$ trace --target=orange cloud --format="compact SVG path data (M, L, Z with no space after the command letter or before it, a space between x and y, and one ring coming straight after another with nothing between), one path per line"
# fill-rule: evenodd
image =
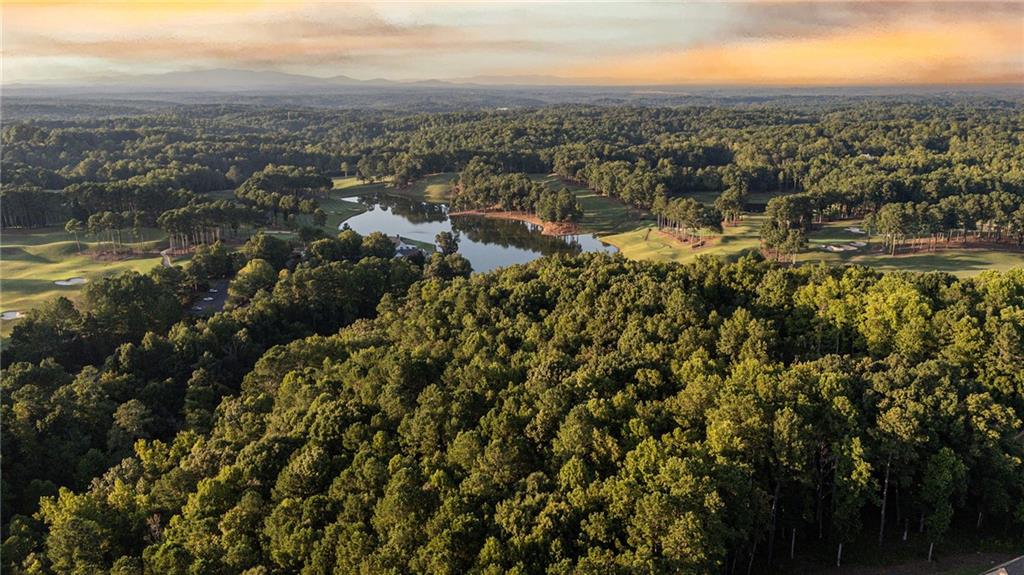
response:
M1007 83L1024 81L1024 33L1021 21L1008 21L931 23L927 25L904 25L897 28L853 30L825 37L744 41L684 50L615 58L606 61L555 71L561 75L580 78L600 78L623 84L763 84L786 85L828 84L832 85L877 84Z

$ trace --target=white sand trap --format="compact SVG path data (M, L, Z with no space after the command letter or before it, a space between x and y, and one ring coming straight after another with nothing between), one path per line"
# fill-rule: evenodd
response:
M853 246L858 248L863 247L867 245L865 242L855 241L856 242L851 242L847 245Z
M79 285L87 283L86 279L82 277L74 277L63 280L54 281L54 285L65 286L70 286Z
M214 300L214 298L212 297L205 297L204 296L203 301L209 302Z
M852 233L861 234L866 234L867 232L862 229L858 227L848 227L844 230Z
M25 315L20 311L6 311L1 313L0 314L0 320L4 320L6 321L18 319Z

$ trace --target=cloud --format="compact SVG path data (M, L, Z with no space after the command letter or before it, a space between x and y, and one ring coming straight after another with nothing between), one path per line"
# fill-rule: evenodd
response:
M573 77L603 77L621 84L765 84L788 85L824 84L835 85L872 84L1004 83L1024 81L1024 42L1018 21L993 21L949 23L941 25L906 24L898 27L853 29L842 33L821 36L739 41L724 44L614 58L571 69L562 69L555 73Z
M240 4L223 1L216 6L181 3L174 6L138 4L74 4L14 5L6 15L4 56L8 59L26 58L35 61L69 56L108 62L113 66L177 63L189 66L256 66L279 69L387 61L447 54L459 55L469 52L483 55L511 51L524 53L544 51L552 47L544 41L487 36L469 28L431 23L396 23L381 17L371 4L301 2Z
M1019 76L1024 1L814 1L794 0L722 2L551 4L523 3L344 3L314 0L154 2L98 2L84 0L69 2L6 2L3 7L5 82L215 67L261 68L328 76L342 74L358 77L441 78L505 74L533 75L559 73L576 77L611 77L622 83L712 82L717 83L844 83L904 81L970 81Z
M1020 1L963 0L951 1L854 1L846 0L820 1L791 0L740 2L730 4L733 11L733 20L722 33L733 38L774 38L819 37L856 28L872 27L878 28L911 23L941 23L983 17L987 19L1014 19L1024 25L1024 4Z

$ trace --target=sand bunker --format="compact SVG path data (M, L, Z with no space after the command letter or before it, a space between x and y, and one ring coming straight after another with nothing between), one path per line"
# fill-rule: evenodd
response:
M18 319L24 316L23 312L19 311L7 311L0 313L0 320L7 320L7 321L11 320Z
M209 302L214 300L214 298L212 297L202 297L203 301Z
M88 281L82 277L73 277L67 279L54 281L54 284L61 286L71 286L84 284Z
M830 252L836 252L855 251L859 248L851 245L827 245L822 248Z

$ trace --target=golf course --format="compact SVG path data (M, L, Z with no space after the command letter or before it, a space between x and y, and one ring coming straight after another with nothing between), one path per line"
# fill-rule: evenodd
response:
M555 175L530 174L531 179L544 183L553 189L565 187L574 192L584 214L578 226L581 233L595 234L603 241L616 247L625 257L640 260L687 262L704 255L729 258L760 249L760 230L765 217L759 213L746 213L738 223L724 225L722 233L708 236L704 246L697 248L657 229L654 218L649 212L628 206L614 198L603 196L587 188L564 182ZM919 272L942 271L962 277L972 276L987 270L1003 271L1024 264L1024 252L987 249L944 247L936 251L891 255L881 249L882 239L852 232L846 228L860 228L862 220L852 219L821 223L809 234L807 247L795 257L798 264L822 262L871 266L886 271L902 270ZM429 203L446 203L450 199L452 182L458 178L458 173L441 173L428 176L403 189L395 189L385 182L361 183L354 177L334 178L334 191L322 204L329 215L328 227L362 211L361 204L343 201L339 198L385 193L404 196ZM832 252L825 249L829 245L847 245L851 242L861 242L865 244L854 250ZM716 197L714 193L696 192L691 196L702 204L711 205ZM751 204L763 206L772 195L756 194L750 197Z
M98 244L80 235L81 251L74 237L58 227L5 230L0 264L3 286L2 312L8 313L0 322L0 333L7 336L20 315L49 299L62 295L76 301L84 286L101 277L129 270L146 272L162 262L158 252L167 246L166 234L158 229L143 229L139 241L125 244L135 255L113 260L99 259L92 255ZM745 213L738 222L724 225L722 233L708 235L698 249L657 228L652 214L547 174L530 174L530 178L554 189L567 188L575 194L583 215L578 225L580 233L593 234L626 257L639 260L689 262L702 255L731 258L760 249L760 229L765 217L759 213ZM989 270L1005 270L1024 264L1024 252L946 247L933 252L923 251L892 256L881 248L881 239L850 231L861 224L860 220L842 220L817 225L808 236L807 246L795 257L798 264L822 262L867 265L881 270L942 271L963 277ZM436 204L449 202L456 173L431 174L397 190L387 182L363 183L353 176L332 178L333 189L318 202L327 215L324 231L336 231L344 221L365 211L367 207L351 198L384 193ZM706 206L714 201L714 194L696 193L692 196ZM210 193L211 198L225 199L232 196L231 190ZM829 246L848 246L842 251L828 251ZM864 243L853 250L849 242ZM188 256L177 256L176 261L187 260ZM56 284L69 279L68 285ZM754 198L757 203L768 198Z

